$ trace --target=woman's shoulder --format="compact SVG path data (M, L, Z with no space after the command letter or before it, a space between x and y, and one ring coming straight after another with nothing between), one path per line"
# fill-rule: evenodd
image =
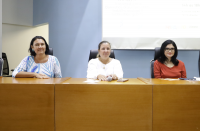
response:
M23 60L29 61L34 60L34 57L32 56L26 56Z
M164 65L164 64L157 60L155 60L154 65L156 64L157 65Z
M88 62L91 63L95 63L99 62L99 59L97 58L93 59L92 59Z
M184 61L183 63L181 60L178 60L180 65L184 65Z
M47 59L53 60L57 60L57 57L51 55L47 55L50 57Z
M120 61L116 59L112 58L112 62L111 60L112 63L117 63L115 64L120 63Z
M57 58L57 57L51 55L47 55L50 57L48 58L50 63L54 62L52 63L58 63L59 62Z
M48 55L50 59L51 58L56 58L56 57L52 55Z

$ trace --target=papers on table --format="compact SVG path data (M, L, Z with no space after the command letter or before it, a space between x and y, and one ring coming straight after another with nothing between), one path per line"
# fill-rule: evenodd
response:
M83 82L90 83L96 83L100 81L98 80L92 79L88 79L85 81Z

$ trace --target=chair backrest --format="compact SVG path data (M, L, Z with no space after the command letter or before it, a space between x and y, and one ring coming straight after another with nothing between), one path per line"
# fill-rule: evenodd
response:
M4 62L2 58L0 58L0 76L4 75L3 74L2 71L3 73L3 64Z
M154 63L160 56L160 47L157 47L155 48L154 59L153 58L150 62L150 64L151 78L155 78L154 75Z
M9 75L9 66L7 58L6 53L3 53L2 51L2 57L4 61L3 66L3 75Z
M155 47L155 49L154 60L157 60L160 56L160 47Z
M154 75L154 62L156 61L152 60L150 62L150 68L151 74L151 78L155 78Z
M51 48L49 48L49 55L53 55L53 49Z
M96 57L98 53L98 50L90 50L89 58L88 62L89 61L92 59L98 58ZM114 58L115 59L114 51L112 49L111 51L110 58Z

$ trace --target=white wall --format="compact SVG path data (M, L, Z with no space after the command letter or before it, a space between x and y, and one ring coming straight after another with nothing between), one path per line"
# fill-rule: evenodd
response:
M13 24L22 25L32 26L33 24L33 0L2 0L2 6L3 4L2 11L3 15L2 16L2 22L5 23Z

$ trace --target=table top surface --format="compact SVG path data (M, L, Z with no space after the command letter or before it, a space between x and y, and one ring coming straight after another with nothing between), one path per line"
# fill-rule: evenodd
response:
M200 83L200 81L189 80L185 80L173 79L164 79L150 78L144 79L144 77L142 81L148 83L146 84L160 85L164 85L162 84L167 85L169 84L174 85L197 85L195 84L199 85Z
M136 78L128 78L128 81L124 82L117 82L117 80L113 80L109 82L107 81L101 81L93 79L81 78L71 78L61 83L62 84L121 84L126 85L135 84L139 84L142 85L147 84L142 81Z
M17 84L15 83L20 84L50 84L63 83L61 82L68 80L66 79L70 79L70 77L60 78L52 78L46 79L30 78L21 78L5 77L0 77L0 84L15 84L13 83Z
M152 85L199 85L200 83L200 81L187 80L171 79L165 79L147 78L126 78L129 80L125 82L117 82L117 80L112 80L111 82L105 81L101 81L93 79L81 78L73 78L69 77L61 78L40 79L36 78L20 78L4 77L0 77L0 84L115 84L132 85L130 84L141 85L147 84Z

